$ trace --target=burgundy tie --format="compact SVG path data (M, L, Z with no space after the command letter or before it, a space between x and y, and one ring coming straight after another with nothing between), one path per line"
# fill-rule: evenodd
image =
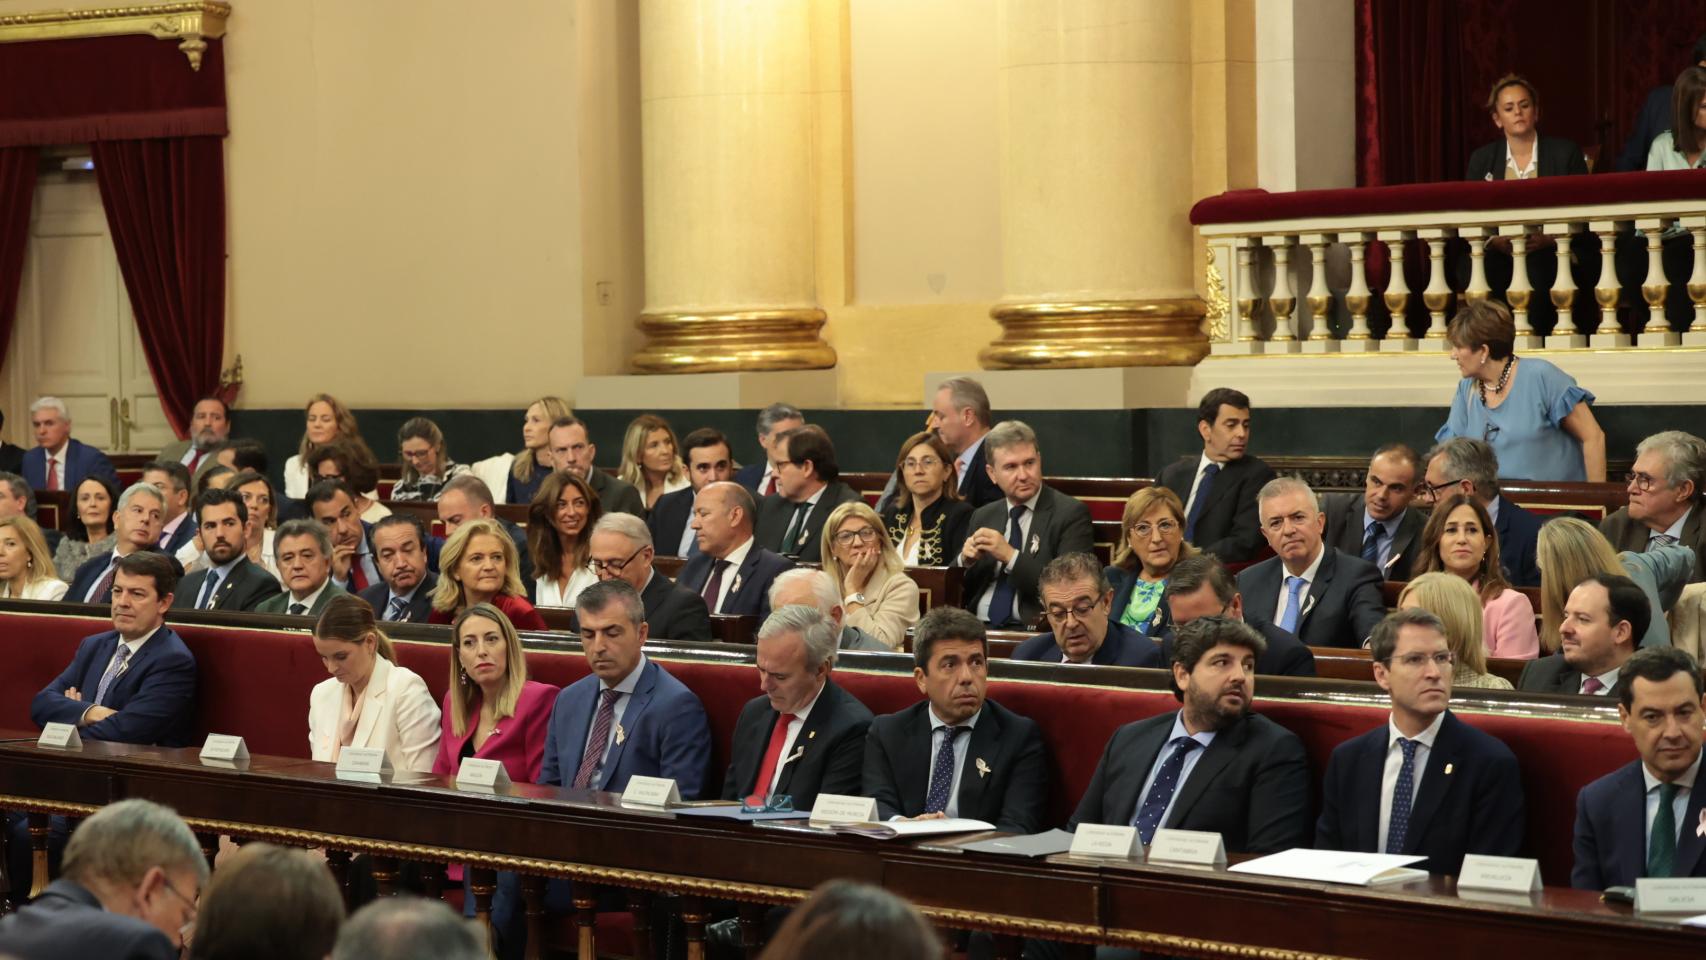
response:
M715 560L713 571L702 594L711 613L718 613L718 599L725 570L730 565L728 560Z
M583 754L583 759L571 784L575 788L588 788L604 756L611 729L614 723L614 705L620 694L615 689L603 689L601 702Z
M775 492L776 477L774 473L767 475L765 487L761 494L764 496L769 496Z
M1604 688L1604 684L1596 677L1589 677L1582 683L1581 693L1587 695L1596 695Z
M59 476L55 457L49 456L47 460L46 489L50 491L56 491L60 489Z

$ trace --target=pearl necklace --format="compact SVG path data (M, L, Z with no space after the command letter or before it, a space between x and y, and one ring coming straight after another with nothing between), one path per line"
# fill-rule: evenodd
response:
M1513 352L1506 360L1493 392L1495 396L1501 395L1505 390L1512 372L1513 367L1516 357ZM1477 385L1483 405L1487 405L1487 393L1485 381L1477 379Z

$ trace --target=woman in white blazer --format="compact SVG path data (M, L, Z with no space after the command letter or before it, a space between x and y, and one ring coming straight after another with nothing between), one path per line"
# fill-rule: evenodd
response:
M0 520L0 598L14 598L32 600L61 600L67 592L68 584L58 579L53 557L37 524L27 516L17 515Z
M415 672L396 664L392 643L377 627L371 606L356 596L346 594L332 598L323 611L314 630L314 647L332 677L315 685L310 697L309 732L312 760L335 763L343 747L384 748L393 770L431 773L440 742L441 712L424 682Z
M901 559L880 517L860 499L836 506L825 523L821 549L823 569L833 577L843 593L844 624L864 631L892 650L901 648L908 630L921 619L919 587L906 573Z

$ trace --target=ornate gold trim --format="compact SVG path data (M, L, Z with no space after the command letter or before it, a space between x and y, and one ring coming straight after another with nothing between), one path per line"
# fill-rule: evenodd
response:
M1194 366L1208 354L1209 342L1200 329L1208 305L1195 297L1174 299L1023 303L1000 303L989 312L1003 328L1002 336L981 351L978 359L985 369L1016 369L1148 366Z
M700 312L644 313L637 322L648 341L631 359L631 366L643 373L688 373L825 369L836 366L836 352L819 336L828 314L816 307Z
M231 4L217 0L195 0L191 2L174 2L136 6L35 12L0 16L0 42L12 42L99 37L140 34L162 39L176 39L194 71L200 69L207 39L224 37Z
M1208 336L1211 342L1222 342L1230 340L1229 326L1228 322L1229 304L1222 278L1216 264L1216 257L1213 245L1205 243L1205 288L1207 292L1205 318L1208 324Z

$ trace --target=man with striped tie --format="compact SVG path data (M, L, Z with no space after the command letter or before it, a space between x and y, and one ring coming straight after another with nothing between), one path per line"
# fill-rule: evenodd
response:
M1706 580L1706 512L1700 509L1703 482L1706 478L1706 441L1682 431L1665 431L1645 438L1637 445L1636 458L1627 477L1628 505L1607 516L1600 524L1600 529L1617 550L1643 553L1652 548L1677 544L1685 545L1696 553L1696 565L1689 582Z
M381 580L360 593L361 598L367 601L382 621L426 623L431 611L430 600L438 579L429 569L425 539L420 523L409 514L397 513L382 519L372 526L371 539Z
M181 583L178 592L198 610L252 611L266 600L281 593L280 584L269 571L249 561L246 555L247 504L235 490L214 488L206 491L198 498L194 515L208 567L189 573Z

